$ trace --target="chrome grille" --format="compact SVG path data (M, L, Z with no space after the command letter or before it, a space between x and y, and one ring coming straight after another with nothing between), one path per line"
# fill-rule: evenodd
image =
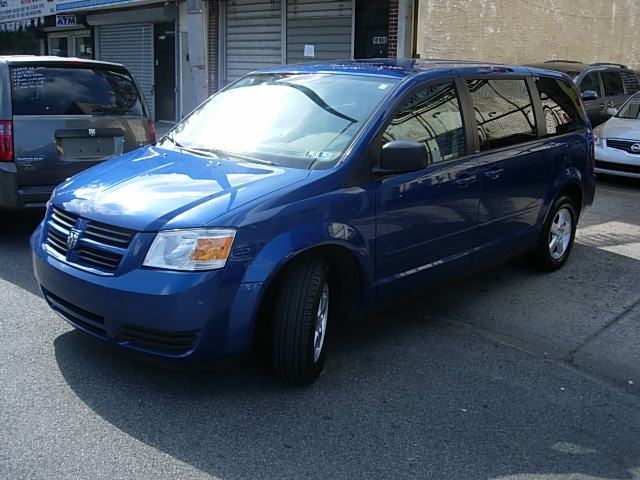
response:
M127 249L134 235L132 231L95 222L89 222L84 233L84 237L91 239L99 243L103 243L114 246Z
M640 144L640 141L633 141L613 139L606 139L606 146L610 148L626 151L628 153L640 155L640 151L635 151L631 148L633 145Z
M117 269L135 234L133 231L85 219L56 207L53 207L47 226L47 232L46 245L54 252L63 257L69 262L107 272L113 272ZM70 251L67 243L71 229L79 230L80 236L77 245Z

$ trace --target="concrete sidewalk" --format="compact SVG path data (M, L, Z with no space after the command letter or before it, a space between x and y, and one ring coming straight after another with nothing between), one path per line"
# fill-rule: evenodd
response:
M581 221L572 257L561 271L550 274L535 274L524 262L516 261L441 287L426 294L417 307L425 315L453 323L470 325L492 337L532 352L569 363L583 369L609 378L632 389L640 391L640 267L640 182L599 180L596 202Z

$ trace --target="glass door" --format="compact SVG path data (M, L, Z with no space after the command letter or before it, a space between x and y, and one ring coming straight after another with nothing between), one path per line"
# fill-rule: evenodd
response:
M48 35L48 45L49 55L64 57L73 57L93 59L93 44L90 32L85 30L80 31L57 32Z
M74 36L74 56L79 58L92 59L93 57L93 50L92 41L90 35L83 35L81 36Z
M67 36L49 36L49 54L53 56L68 57L69 55L69 44Z

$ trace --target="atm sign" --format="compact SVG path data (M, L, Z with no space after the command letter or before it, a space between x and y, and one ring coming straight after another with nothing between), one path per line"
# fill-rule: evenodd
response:
M56 27L60 27L73 26L77 25L76 15L74 14L58 14L60 15L56 15Z

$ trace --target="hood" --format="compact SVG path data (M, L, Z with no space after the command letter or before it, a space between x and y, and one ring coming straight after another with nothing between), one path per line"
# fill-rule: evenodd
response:
M309 174L309 170L297 169L265 165L246 161L212 158L177 150L148 146L139 149L85 171L65 181L57 188L53 203L65 210L92 220L139 231L155 231L164 229L197 227L205 225L221 215L246 203L305 179Z
M612 117L600 127L603 138L611 138L632 140L636 140L640 141L640 120Z

